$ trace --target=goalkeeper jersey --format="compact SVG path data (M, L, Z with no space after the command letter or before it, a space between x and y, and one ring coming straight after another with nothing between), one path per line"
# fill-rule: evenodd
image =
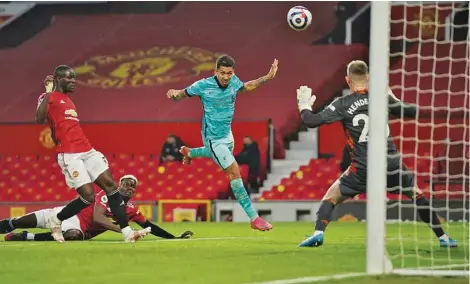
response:
M314 114L309 110L303 110L301 114L303 122L310 127L316 127L322 124L329 124L337 121L341 121L347 138L347 143L350 149L352 165L356 168L366 169L367 165L367 159L369 127L368 104L369 106L369 93L367 91L353 93L336 99L322 111L318 114ZM389 96L389 112L393 115L397 116L416 117L416 107L413 105L404 104L393 96ZM388 127L388 137L387 150L389 154L398 153L391 136Z

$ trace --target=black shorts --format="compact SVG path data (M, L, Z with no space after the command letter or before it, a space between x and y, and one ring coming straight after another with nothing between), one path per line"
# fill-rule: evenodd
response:
M400 157L396 157L392 158L389 158L387 162L387 191L396 194L410 192L414 186L414 175L401 161ZM367 169L359 168L354 172L348 169L340 178L340 190L342 195L348 197L353 197L359 194L366 193L367 185Z

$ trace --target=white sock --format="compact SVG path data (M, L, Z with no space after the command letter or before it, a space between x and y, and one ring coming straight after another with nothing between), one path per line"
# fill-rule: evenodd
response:
M260 216L258 215L255 216L250 219L251 223L252 222L257 218Z
M33 241L34 239L35 234L29 233L27 233L27 238L25 238L29 241Z
M125 236L127 236L133 232L133 230L129 227L131 226L127 226L127 227L121 229L122 234Z
M324 231L322 231L316 230L313 235L314 236L321 235L319 234L324 234Z
M444 240L447 242L449 241L449 238L447 234L445 234L440 237L438 238Z

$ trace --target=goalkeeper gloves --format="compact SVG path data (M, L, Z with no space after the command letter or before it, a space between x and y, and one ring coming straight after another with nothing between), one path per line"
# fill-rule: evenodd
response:
M312 111L312 106L316 100L316 96L312 94L312 89L307 86L301 86L301 87L297 89L297 103L299 111L300 112L305 109Z

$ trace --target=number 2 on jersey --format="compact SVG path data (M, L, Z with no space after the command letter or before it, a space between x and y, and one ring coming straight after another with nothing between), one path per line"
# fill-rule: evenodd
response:
M359 115L355 115L353 119L353 126L357 127L358 125L359 127L359 121L361 121L361 119L364 123L364 125L360 136L358 142L363 143L363 142L367 142L369 138L368 135L369 127L368 122L369 124L369 119L368 115L364 114L357 114ZM387 123L387 138L390 134L390 129Z

